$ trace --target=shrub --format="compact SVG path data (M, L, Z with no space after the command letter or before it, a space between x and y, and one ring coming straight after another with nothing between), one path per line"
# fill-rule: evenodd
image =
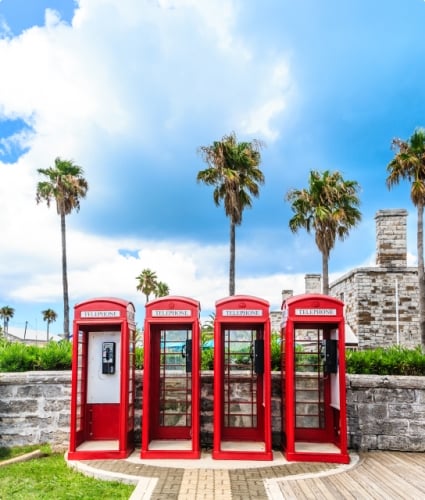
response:
M214 366L214 349L210 347L206 347L208 348L203 348L201 351L201 369L202 371L209 370L213 370Z
M141 347L137 346L135 349L135 365L136 369L143 369L144 365L144 351L143 347Z
M425 375L425 356L422 352L420 347L413 349L409 349L399 346L392 346L388 348L381 348L359 351L347 351L346 356L346 372L352 374L365 374L388 375Z
M271 338L271 370L274 371L280 371L281 367L281 342L280 335L277 333L272 333Z
M38 370L71 370L72 348L71 342L66 341L61 341L57 343L53 341L49 342L46 346L26 345L21 343L5 341L0 343L0 372L18 372Z
M37 346L28 346L24 344L4 341L0 344L0 372L21 372L31 370L33 370L36 364L37 350Z
M57 342L51 341L44 347L40 347L38 350L37 363L38 365L36 369L43 370L67 370L71 369L72 357L72 344L68 341L63 341Z

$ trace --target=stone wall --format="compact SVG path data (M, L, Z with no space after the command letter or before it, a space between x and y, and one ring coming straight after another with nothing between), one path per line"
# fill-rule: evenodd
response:
M398 342L405 347L414 348L420 344L420 338L418 314L418 283L417 268L358 268L346 274L332 284L331 294L344 302L345 306L344 314L346 321L358 338L358 348L363 349L393 346Z
M382 450L425 451L425 377L415 377L348 375L347 380L348 441L350 449L363 450ZM0 373L0 446L9 446L29 444L49 443L58 449L67 449L69 437L70 417L71 372L26 372L24 373ZM213 372L203 372L201 388L201 443L204 449L211 447L213 430ZM272 418L273 446L277 449L281 449L281 410L280 373L272 373ZM142 398L142 373L137 371L136 410L135 426L136 430L136 447L141 439L140 433Z
M347 380L347 406L349 437L349 447L358 450L390 450L413 451L425 451L425 377L358 375L348 375Z
M0 373L0 446L18 446L30 444L51 443L60 448L67 447L69 438L70 419L71 371L39 372L11 373Z

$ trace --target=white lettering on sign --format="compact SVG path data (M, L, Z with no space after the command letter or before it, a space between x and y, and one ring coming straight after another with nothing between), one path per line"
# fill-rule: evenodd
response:
M262 310L248 309L244 310L246 309L239 310L241 309L237 309L235 310L223 310L223 316L228 316L237 317L256 316L256 317L264 315Z
M81 313L81 317L84 318L111 318L120 317L120 311L118 310L113 310L111 311L82 311Z
M295 315L300 316L336 316L337 312L336 309L330 309L323 308L319 309L295 309Z
M153 310L152 312L152 316L155 317L187 317L191 316L191 310Z

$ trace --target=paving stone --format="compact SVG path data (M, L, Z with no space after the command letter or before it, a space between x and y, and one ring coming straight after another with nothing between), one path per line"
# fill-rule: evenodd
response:
M293 463L284 465L230 469L188 469L168 467L159 467L143 464L139 464L126 460L95 460L81 462L101 471L116 472L136 477L155 478L158 479L150 500L268 500L263 480L270 478L281 478L294 475L318 472L331 469L337 466L336 464L318 463Z

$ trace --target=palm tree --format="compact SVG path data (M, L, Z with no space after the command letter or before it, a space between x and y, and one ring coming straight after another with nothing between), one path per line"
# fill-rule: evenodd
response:
M410 196L413 203L417 210L417 244L418 266L419 308L419 320L422 350L425 354L425 280L423 246L423 215L425 200L425 128L417 128L409 139L405 141L395 137L392 142L392 149L396 151L394 158L388 163L387 168L388 176L386 180L386 184L389 190L402 180L407 180L411 183Z
M58 157L55 160L55 166L44 169L37 169L38 173L47 177L47 180L38 183L36 197L37 204L43 200L47 202L48 208L53 199L56 201L57 212L60 216L61 226L62 256L62 274L63 290L64 312L64 335L65 339L69 340L69 305L68 286L67 267L66 244L66 226L65 217L74 210L79 211L80 207L80 199L85 197L88 190L88 184L83 176L84 172L82 168L74 163L72 160L63 160Z
M213 199L217 207L223 199L226 216L230 218L230 253L229 276L229 295L235 295L235 226L242 224L243 209L252 206L251 196L259 197L259 185L264 183L264 176L259 167L261 160L260 150L263 146L263 142L256 140L249 142L237 142L235 132L231 134L223 137L221 141L215 141L211 146L202 146L198 150L209 167L197 173L197 181L214 186Z
M151 270L146 268L146 269L142 270L141 274L135 278L139 281L138 282L136 289L144 294L146 298L146 303L148 302L151 294L155 292L158 283L157 276L155 272Z
M289 226L292 232L296 233L300 228L304 228L309 234L312 229L315 233L315 242L322 255L322 274L323 278L322 289L323 294L329 295L329 287L328 264L331 251L334 247L336 239L344 240L348 235L351 228L356 226L361 219L361 213L357 208L360 204L358 196L359 184L355 181L345 181L338 171L332 172L326 171L322 173L315 171L310 171L308 189L297 190L293 189L288 191L285 198L292 203L291 207L295 215L289 220Z
M156 298L160 297L164 297L170 294L169 288L167 284L163 282L158 282L155 291L154 289L154 294Z
M42 310L43 320L47 322L47 341L49 341L49 326L52 322L56 321L57 317L57 313L53 310L49 308L43 311Z
M208 342L213 340L214 336L214 331L215 313L211 313L208 320L207 320L201 324L201 345L203 346Z
M9 321L14 315L15 309L9 306L3 306L0 310L0 318L3 319L3 331L5 336L7 337L8 333L8 327Z

